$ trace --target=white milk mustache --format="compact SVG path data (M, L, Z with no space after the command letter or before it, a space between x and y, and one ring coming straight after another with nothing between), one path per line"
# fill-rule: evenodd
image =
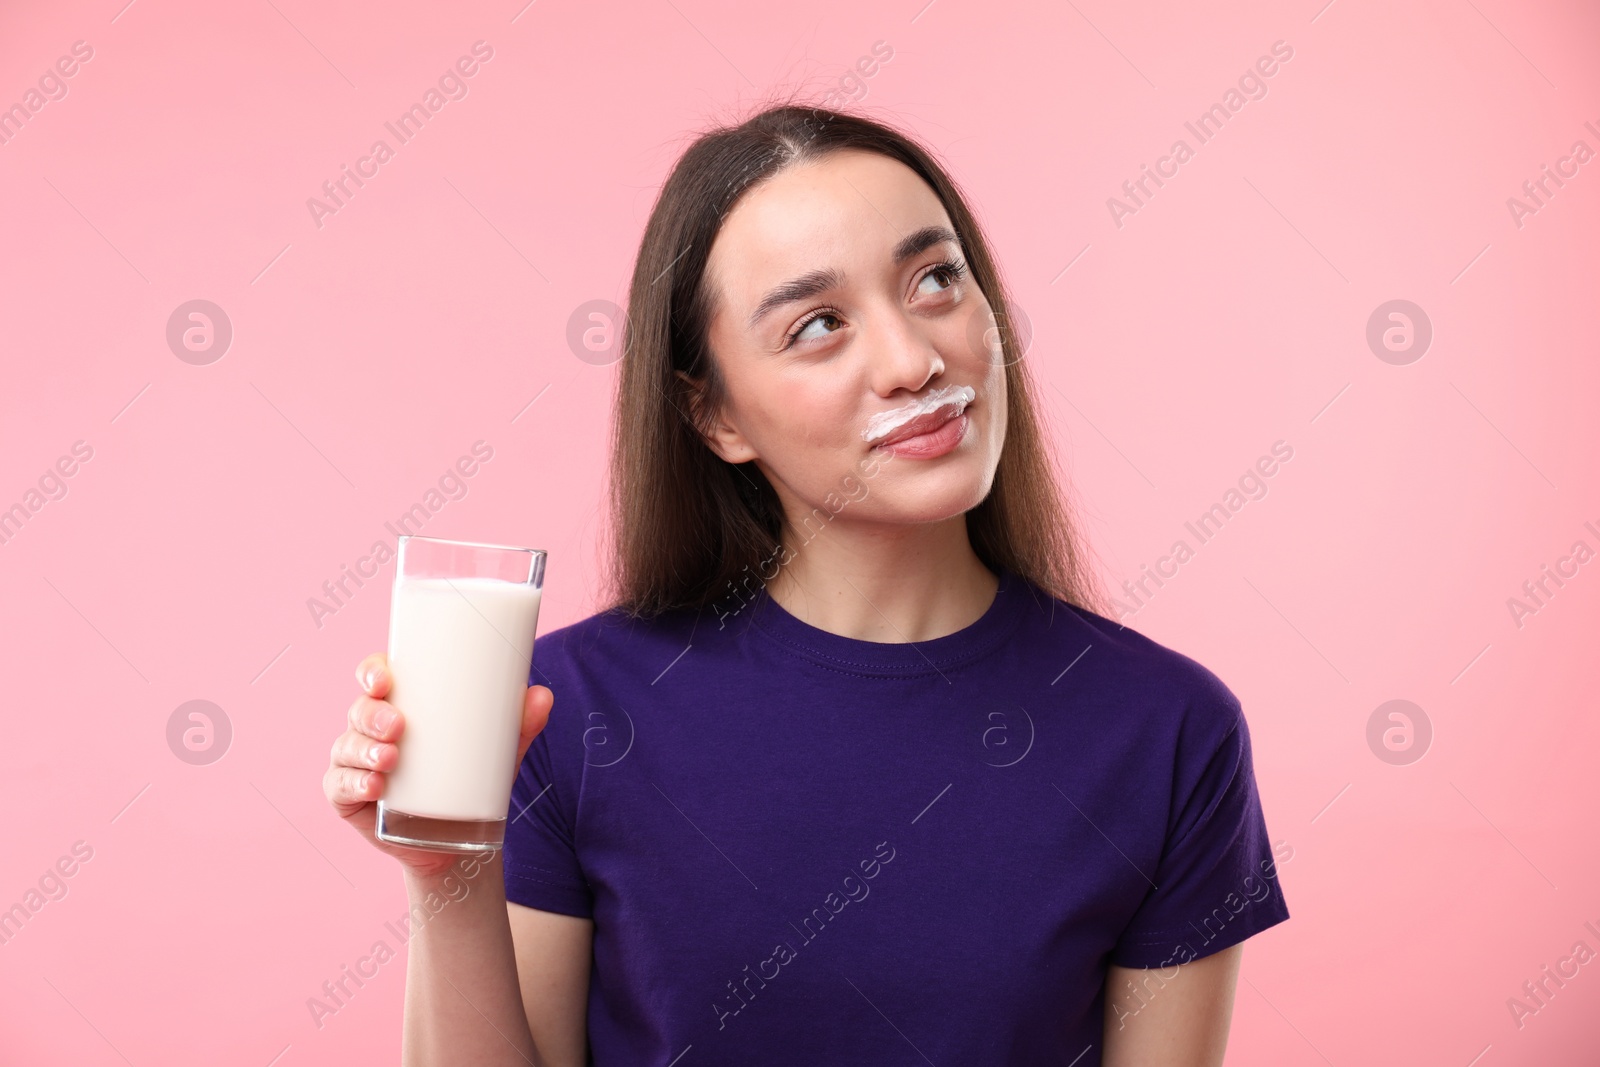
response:
M398 577L393 586L388 651L393 686L387 698L404 716L399 763L388 776L383 797L386 806L404 814L443 819L488 821L506 819L541 593L529 584L481 578Z
M975 400L976 392L972 387L964 385L950 385L934 390L923 397L891 411L875 413L868 421L867 427L862 431L862 438L869 442L880 440L918 416L931 413L948 404L954 408L955 415L959 416L966 406Z

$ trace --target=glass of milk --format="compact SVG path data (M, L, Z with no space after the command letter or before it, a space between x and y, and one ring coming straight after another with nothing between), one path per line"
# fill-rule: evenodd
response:
M547 555L541 550L402 535L392 593L387 655L393 684L387 698L405 717L397 764L378 803L375 833L379 839L400 845L437 851L470 852L500 849L516 771L517 749Z

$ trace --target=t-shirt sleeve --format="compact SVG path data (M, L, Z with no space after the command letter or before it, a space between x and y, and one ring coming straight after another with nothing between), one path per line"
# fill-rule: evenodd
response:
M536 642L535 664L530 683L550 686L557 699L548 724L531 743L513 784L502 853L507 900L527 907L586 918L593 917L593 894L580 865L573 832L577 781L569 774L558 774L556 764L564 750L569 721L581 713L568 705L578 697L575 686L564 684L558 671L550 673L550 647L540 648Z
M1180 742L1172 812L1166 845L1146 895L1112 951L1111 962L1125 967L1166 967L1216 953L1290 917L1279 880L1275 852L1268 835L1254 777L1250 736L1238 699L1214 676L1200 700L1204 719L1222 726L1222 739L1190 764Z

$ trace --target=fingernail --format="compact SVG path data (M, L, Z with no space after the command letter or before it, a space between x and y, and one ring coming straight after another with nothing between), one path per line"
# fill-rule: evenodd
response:
M388 707L383 707L375 714L375 725L380 733L387 733L396 721L396 713Z
M363 774L359 790L363 794L367 793L371 785L373 776L371 772Z
M367 751L367 761L371 764L375 766L379 759L381 746L377 744L372 744Z
M369 665L365 670L362 677L363 687L367 690L371 690L375 683L377 673L377 669L376 665Z

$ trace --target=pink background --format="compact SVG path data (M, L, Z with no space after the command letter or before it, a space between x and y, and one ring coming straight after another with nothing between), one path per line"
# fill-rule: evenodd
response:
M423 532L550 550L542 632L595 611L598 512L615 366L580 361L565 341L568 317L587 300L624 301L632 254L663 174L695 130L794 86L821 97L880 40L895 54L860 84L866 111L901 122L941 153L979 211L1035 335L1029 358L1109 585L1136 577L1280 438L1294 458L1128 622L1213 668L1244 700L1270 832L1295 848L1283 871L1293 919L1247 943L1229 1051L1230 1064L1569 1064L1597 1043L1600 965L1588 965L1519 1029L1506 1001L1600 926L1600 854L1594 840L1600 562L1590 562L1519 628L1506 601L1598 527L1600 159L1517 225L1506 200L1600 127L1600 12L1591 4L1466 0L1116 4L824 3L772 6L684 0L617 7L519 1L399 10L287 0L238 4L113 0L0 8L0 106L19 101L78 39L94 53L0 150L4 245L0 294L0 509L19 502L80 439L94 453L0 550L6 744L0 748L0 909L18 902L78 840L94 854L0 951L0 1060L33 1064L394 1062L400 1040L403 956L318 1029L305 1003L406 909L397 868L338 822L320 791L329 746L355 693L354 664L384 644L392 563L319 627L306 606L481 439L494 453ZM478 39L495 50L455 99L319 229L305 205L413 102ZM1119 228L1106 202L1176 139L1278 40L1295 50L1254 99ZM1408 366L1380 361L1365 341L1368 316L1390 299L1414 301L1433 323L1432 346ZM194 366L167 347L168 316L193 298L219 304L235 333L222 359ZM1433 727L1425 759L1393 766L1367 745L1368 717L1391 698L1416 702ZM222 707L234 732L223 759L191 766L168 749L168 717L190 699Z

